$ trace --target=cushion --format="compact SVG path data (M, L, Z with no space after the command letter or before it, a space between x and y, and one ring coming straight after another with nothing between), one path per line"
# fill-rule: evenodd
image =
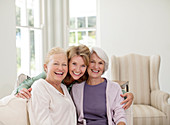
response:
M166 117L165 113L164 113L157 109L151 106L147 105L133 105L133 121L134 125L160 125L164 122L166 121ZM164 125L166 125L165 123Z

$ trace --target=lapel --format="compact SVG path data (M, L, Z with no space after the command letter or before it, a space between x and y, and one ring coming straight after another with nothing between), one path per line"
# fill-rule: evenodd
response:
M81 97L80 95L81 99L80 97L81 101L80 99L80 105L81 107L80 108L82 112L81 113L82 118L84 118L83 105L84 96L84 92L85 80L82 84L81 82L81 88L79 88L80 92Z
M112 125L111 113L110 110L111 110L110 105L110 100L111 98L109 93L110 83L110 82L107 78L106 81L107 79L106 93L106 101L107 111L108 125Z

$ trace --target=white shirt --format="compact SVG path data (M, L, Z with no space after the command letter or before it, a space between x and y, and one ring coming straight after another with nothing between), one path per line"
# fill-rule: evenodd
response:
M64 95L61 93L59 91L46 81L42 79L38 80L32 85L32 93L31 91L32 96L30 99L28 103L28 109L30 121L31 125L75 125L77 124L76 113L75 107L68 91L65 85L61 84L61 88L63 89Z

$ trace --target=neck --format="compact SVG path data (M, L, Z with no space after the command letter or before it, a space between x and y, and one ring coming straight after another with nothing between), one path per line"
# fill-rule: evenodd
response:
M87 81L87 84L90 85L97 85L103 82L104 82L104 78L99 77L101 78L93 78L89 77Z
M55 88L61 93L64 95L64 93L61 87L61 82L55 82L50 80L46 78L45 80Z

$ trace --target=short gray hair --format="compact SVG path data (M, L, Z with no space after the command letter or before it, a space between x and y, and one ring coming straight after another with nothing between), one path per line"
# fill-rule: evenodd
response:
M108 69L109 61L109 59L107 55L104 50L98 47L92 47L91 52L91 54L95 52L99 58L101 58L105 63L105 68L103 73Z

